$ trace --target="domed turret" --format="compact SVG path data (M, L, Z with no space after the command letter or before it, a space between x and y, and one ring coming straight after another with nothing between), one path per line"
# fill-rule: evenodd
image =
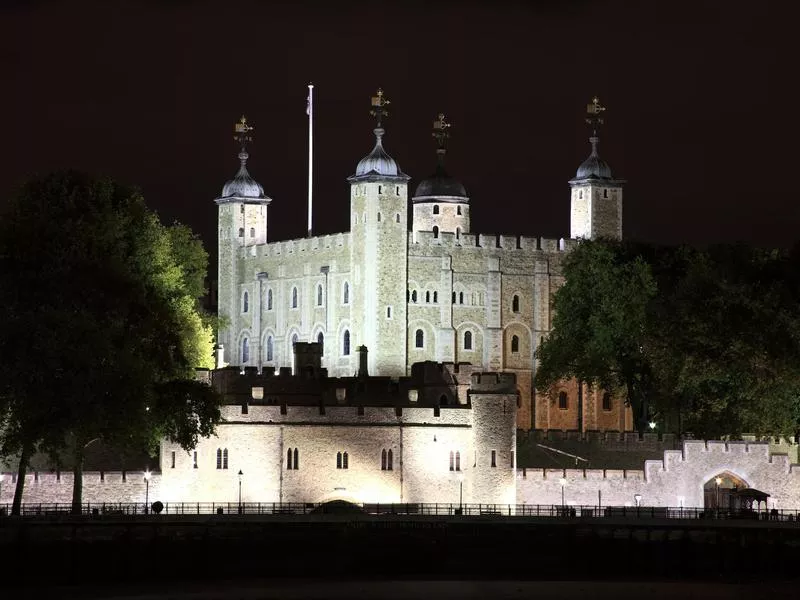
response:
M394 177L403 175L397 163L384 149L382 143L382 138L385 132L384 128L378 127L373 130L376 137L376 141L373 150L358 163L354 177L371 176L369 175Z
M238 157L241 163L239 170L234 178L230 180L224 185L222 190L221 199L253 199L264 200L268 199L264 192L263 187L251 177L246 167L246 162L249 157L248 153L243 151L239 153Z
M412 198L413 208L413 230L416 240L416 234L423 231L432 232L434 239L438 239L441 233L453 233L458 241L462 233L469 233L469 199L462 183L447 173L444 166L446 151L446 141L449 137L449 129L452 125L447 122L444 114L440 113L433 125L433 137L438 141L437 156L437 167L435 173L420 182Z
M599 138L594 136L589 139L592 146L591 154L579 167L576 173L575 180L587 179L612 179L612 175L610 167L607 162L600 158L597 149Z

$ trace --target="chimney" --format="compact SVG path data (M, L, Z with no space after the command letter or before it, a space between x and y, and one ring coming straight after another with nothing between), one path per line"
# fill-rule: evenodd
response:
M224 367L224 347L221 343L215 346L215 368L220 369Z
M360 345L362 346L358 346L357 351L359 355L359 364L358 371L357 375L359 379L363 379L369 377L368 370L368 348L364 345Z

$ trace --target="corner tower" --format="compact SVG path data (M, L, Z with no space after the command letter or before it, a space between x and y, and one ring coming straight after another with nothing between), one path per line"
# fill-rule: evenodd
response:
M412 230L415 236L420 231L433 231L436 237L441 232L454 233L458 240L462 234L470 232L469 200L464 186L445 171L444 162L446 151L446 142L449 137L449 129L452 125L447 122L444 114L440 113L433 125L433 136L437 141L437 167L434 174L420 182L412 199L413 207Z
M218 314L227 325L218 331L217 344L225 347L224 361L236 365L253 364L257 354L249 345L256 343L245 338L239 339L241 324L239 317L248 302L243 299L244 290L241 289L240 262L246 248L267 242L267 209L271 199L265 195L262 186L251 177L246 167L249 156L246 150L247 143L253 140L249 133L254 129L243 116L235 126L235 139L240 145L239 159L240 167L235 177L224 185L221 196L214 200L218 206Z
M592 134L589 140L591 144L591 154L578 168L575 178L569 181L571 189L570 238L594 239L599 238L622 239L622 196L624 180L613 178L609 164L599 157L597 128L604 123L602 113L606 110L596 96L588 106L586 122L592 127Z
M348 178L351 188L351 267L354 280L351 315L352 349L363 344L369 348L369 371L371 375L404 376L406 372L407 305L406 301L408 248L407 217L407 185L410 178L401 171L396 161L387 154L383 147L383 120L388 114L386 107L389 103L380 89L372 100L371 114L376 118L375 145L371 152L359 162L354 175Z

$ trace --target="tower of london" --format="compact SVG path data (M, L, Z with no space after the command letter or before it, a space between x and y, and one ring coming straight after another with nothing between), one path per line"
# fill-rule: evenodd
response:
M272 200L247 171L247 122L240 123L241 167L216 200L219 213L218 308L224 324L218 335L222 363L241 367L293 367L296 342L316 342L323 347L322 364L332 376L352 376L357 369L356 347L367 346L369 374L396 378L408 375L416 362L468 363L488 371L515 373L521 399L517 425L523 429L631 430L631 418L622 403L606 394L567 382L547 395L537 394L532 386L536 349L552 325L552 296L562 283L561 261L579 238L621 238L623 180L614 177L607 162L600 158L596 125L603 108L596 99L587 108L593 128L590 154L569 182L570 236L558 239L475 233L471 199L459 180L447 172L445 164L450 125L442 114L435 120L436 162L433 174L411 187L410 178L386 149L390 138L384 125L386 101L381 91L371 100L376 121L373 149L356 164L354 173L347 178L350 185L350 232L277 242L268 239L268 212ZM478 222L481 210L489 210L490 199L476 199Z

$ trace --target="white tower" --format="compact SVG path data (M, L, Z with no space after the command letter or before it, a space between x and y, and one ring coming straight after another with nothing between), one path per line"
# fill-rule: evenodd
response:
M351 320L356 339L351 341L353 347L367 345L369 375L400 376L406 375L406 355L407 306L406 301L408 250L407 212L407 183L410 178L401 171L396 161L387 154L382 145L385 131L381 120L389 114L384 107L389 104L380 89L372 100L372 115L376 117L375 145L372 151L359 162L354 175L348 178L351 188L351 267L354 279Z
M235 127L235 139L240 143L240 167L235 177L224 185L221 196L215 200L218 206L218 315L227 322L225 328L218 332L217 343L225 347L224 362L237 365L256 364L258 353L258 340L240 336L242 322L249 319L257 304L255 283L240 282L237 267L245 248L267 243L267 209L271 199L265 195L262 186L252 179L246 167L248 156L245 145L252 140L250 133L253 129L243 115Z
M470 231L469 200L464 186L445 171L444 160L446 153L446 141L449 137L448 129L452 126L446 120L445 115L440 113L433 125L433 137L438 141L437 156L437 168L434 174L420 182L412 199L413 209L412 230L416 239L417 231L433 231L436 237L441 233L453 233L459 240L461 235Z
M571 238L594 239L599 238L622 239L622 196L624 180L613 178L609 165L599 157L597 148L599 141L596 128L604 122L601 114L607 109L599 104L599 100L596 96L587 107L588 116L585 121L592 127L592 135L589 139L592 147L591 154L578 168L575 178L569 181L571 188L571 223L570 234Z

